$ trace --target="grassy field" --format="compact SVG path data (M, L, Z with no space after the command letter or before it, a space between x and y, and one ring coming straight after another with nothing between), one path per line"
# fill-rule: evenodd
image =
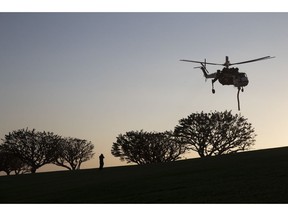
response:
M4 176L0 177L0 203L122 203L288 203L288 147L262 150L208 158L188 159L170 163L139 166L127 166L106 168L100 171L97 169L90 169L75 171L63 171L31 174L16 176Z

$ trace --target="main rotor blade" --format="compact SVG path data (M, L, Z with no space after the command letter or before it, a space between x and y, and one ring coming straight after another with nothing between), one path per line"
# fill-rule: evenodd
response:
M204 61L205 62L201 61L188 60L182 59L179 61L191 62L195 63L199 63L202 64L200 63L204 64L217 65L222 65L223 67L223 64L213 63L206 62Z
M246 61L240 62L229 64L230 67L230 65L243 64L253 62L263 60L274 58L274 57L269 56L265 56L265 57L255 59Z

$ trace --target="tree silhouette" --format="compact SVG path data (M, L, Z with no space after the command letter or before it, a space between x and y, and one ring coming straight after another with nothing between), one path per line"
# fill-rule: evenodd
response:
M133 162L139 164L146 164L163 162L174 161L180 158L180 155L185 152L185 147L176 140L178 139L174 137L172 132L168 131L162 133L156 132L145 132L142 130L140 131L130 131L125 134L121 134L116 138L116 142L113 143L111 153L116 157L120 157L120 160L124 161L125 160L129 163Z
M22 129L12 132L5 136L4 142L2 147L5 151L15 155L31 168L31 172L35 173L37 169L46 164L48 164L55 160L57 156L57 149L61 140L61 136L55 135L51 132L40 132L26 128L27 129Z
M0 147L0 171L4 171L7 175L10 175L11 172L13 172L17 175L18 174L26 173L30 171L29 167L20 159L14 154L12 153L7 152L3 151Z
M52 162L56 165L64 167L70 170L74 170L79 169L82 163L89 160L93 157L94 153L93 152L94 146L90 141L74 138L68 137L70 138L64 138L62 139L58 149L58 157Z
M181 143L185 144L189 150L196 151L201 157L219 155L233 153L248 150L253 144L254 146L255 138L254 130L252 126L243 116L236 114L237 115L232 115L231 111L220 112L216 112L204 113L205 112L198 113L194 113L190 115L186 118L184 118L179 121L179 125L176 126L174 132L176 136L180 139Z
M7 175L11 175L9 174L16 169L21 166L20 163L17 162L21 161L13 154L2 151L0 153L0 171L4 171Z

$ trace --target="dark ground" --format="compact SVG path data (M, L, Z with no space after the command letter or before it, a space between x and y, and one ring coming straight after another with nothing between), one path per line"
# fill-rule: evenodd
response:
M30 174L15 176L4 176L0 177L0 203L122 203L288 203L288 147L253 151L231 155L227 155L208 158L200 158L160 164L137 166L128 166L105 168L101 171L97 169L90 169L75 171L64 171Z

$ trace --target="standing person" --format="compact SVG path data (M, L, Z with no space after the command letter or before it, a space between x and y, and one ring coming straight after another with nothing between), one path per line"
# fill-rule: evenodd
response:
M99 157L99 161L100 165L99 168L100 170L103 169L104 163L104 158L105 158L103 154L102 153Z

